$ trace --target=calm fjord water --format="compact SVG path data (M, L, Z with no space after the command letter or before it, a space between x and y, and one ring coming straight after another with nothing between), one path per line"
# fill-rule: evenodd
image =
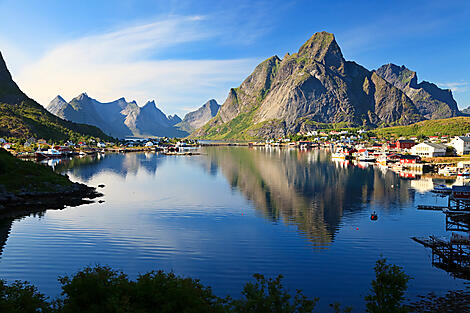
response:
M427 192L421 193L412 188L410 180L403 180L391 172L384 172L372 167L362 168L333 163L326 152L316 150L305 152L296 150L233 148L204 148L203 155L187 157L161 155L153 153L114 154L73 160L57 165L56 170L67 173L73 180L95 186L105 183L103 203L97 203L56 211L46 211L42 216L30 216L12 221L5 221L0 225L2 249L0 261L0 277L11 281L17 279L30 281L49 296L56 297L60 292L57 276L73 273L87 265L105 264L124 271L132 277L151 270L162 269L197 278L214 289L217 294L237 296L253 273L261 273L268 276L283 275L285 284L290 290L301 289L310 297L319 296L321 307L337 301L360 308L374 276L373 265L380 255L403 267L412 278L408 295L412 297L432 291L439 293L465 286L463 281L431 266L431 252L411 240L411 236L446 235L444 216L437 212L416 211L417 204L440 204L446 201ZM379 213L379 221L371 221L369 217L373 209Z

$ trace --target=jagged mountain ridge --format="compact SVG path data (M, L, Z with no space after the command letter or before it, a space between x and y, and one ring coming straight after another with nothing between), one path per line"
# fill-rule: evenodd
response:
M97 126L107 133L120 138L132 136L140 137L153 136L183 137L189 134L174 127L176 121L180 121L179 117L175 115L169 118L157 107L154 101L147 102L143 107L139 107L135 101L128 102L123 98L107 103L103 103L89 97L85 92L67 103L62 97L58 96L51 101L47 108L51 113L69 120Z
M73 138L78 138L84 136L89 136L98 137L104 140L113 140L96 127L88 125L78 124L62 119L50 113L39 104L22 92L18 86L14 81L0 51L0 136L27 138L32 137L56 140L67 140Z
M192 136L200 138L221 139L270 138L315 128L318 123L331 123L347 126L365 126L406 125L424 119L410 98L401 90L388 82L374 71L370 71L354 62L345 60L333 34L322 32L314 34L295 54L287 55L282 59L274 55L257 66L251 75L246 78L238 88L232 88L227 98L216 117L195 132Z
M436 119L454 117L459 116L460 114L457 104L452 95L452 93L450 89L445 90L432 83L425 81L418 83L417 73L405 67L404 65L400 66L391 63L382 66L376 70L377 74L396 87L403 91L413 102L421 114L427 119Z
M205 124L215 116L216 116L221 106L217 102L215 99L211 99L195 111L187 113L184 118L177 126L181 129L190 133L197 129L201 127Z

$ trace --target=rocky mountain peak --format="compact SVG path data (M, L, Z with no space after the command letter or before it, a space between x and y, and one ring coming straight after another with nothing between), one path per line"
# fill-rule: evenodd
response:
M59 95L58 95L50 102L56 102L54 103L63 102L67 102Z
M156 105L154 100L150 100L152 101L147 101L147 102L143 107L143 109L152 109L156 108Z
M316 61L324 64L328 66L332 66L339 67L343 64L344 60L341 50L335 39L334 35L330 33L324 31L315 33L307 42L303 44L299 50L298 55L312 59Z
M214 116L217 114L217 113L220 107L220 106L215 99L211 99L202 106L209 109L213 117Z
M403 65L399 66L391 63L379 67L376 71L378 75L382 77L389 82L393 82L394 85L401 89L402 89L408 86L412 88L416 88L418 84L417 83L417 74Z
M81 101L91 99L87 94L88 93L84 92L80 94L80 95L73 99L74 100Z
M0 82L12 81L12 77L8 69L1 53L0 51Z
M376 73L388 82L403 91L412 101L422 115L426 118L434 119L458 116L460 113L450 90L445 90L441 89L435 84L424 81L418 83L417 73L409 69L403 65L400 66L390 63L380 67L376 71Z

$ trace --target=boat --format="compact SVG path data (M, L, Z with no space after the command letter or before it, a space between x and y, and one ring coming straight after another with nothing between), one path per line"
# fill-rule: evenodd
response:
M375 211L371 214L370 219L374 221L378 219L378 216L376 212Z
M434 186L433 190L430 191L432 192L442 194L448 194L452 193L452 188L448 187L445 185L441 184L441 185Z
M456 175L464 177L470 176L470 172L466 171L465 172L461 172Z
M39 150L38 149L35 153L36 157L39 158L60 158L64 156L64 155L61 151L51 148L45 151Z

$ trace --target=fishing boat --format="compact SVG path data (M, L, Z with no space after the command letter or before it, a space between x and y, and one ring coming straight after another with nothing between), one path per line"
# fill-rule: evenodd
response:
M441 185L434 186L433 190L430 191L432 192L442 194L450 194L452 192L452 188L448 187L445 185L441 184Z
M374 221L378 219L378 216L376 212L375 211L371 214L370 219Z
M43 159L44 158L60 158L65 155L60 151L52 148L49 149L45 151L39 150L38 149L35 153L36 157L39 158Z

